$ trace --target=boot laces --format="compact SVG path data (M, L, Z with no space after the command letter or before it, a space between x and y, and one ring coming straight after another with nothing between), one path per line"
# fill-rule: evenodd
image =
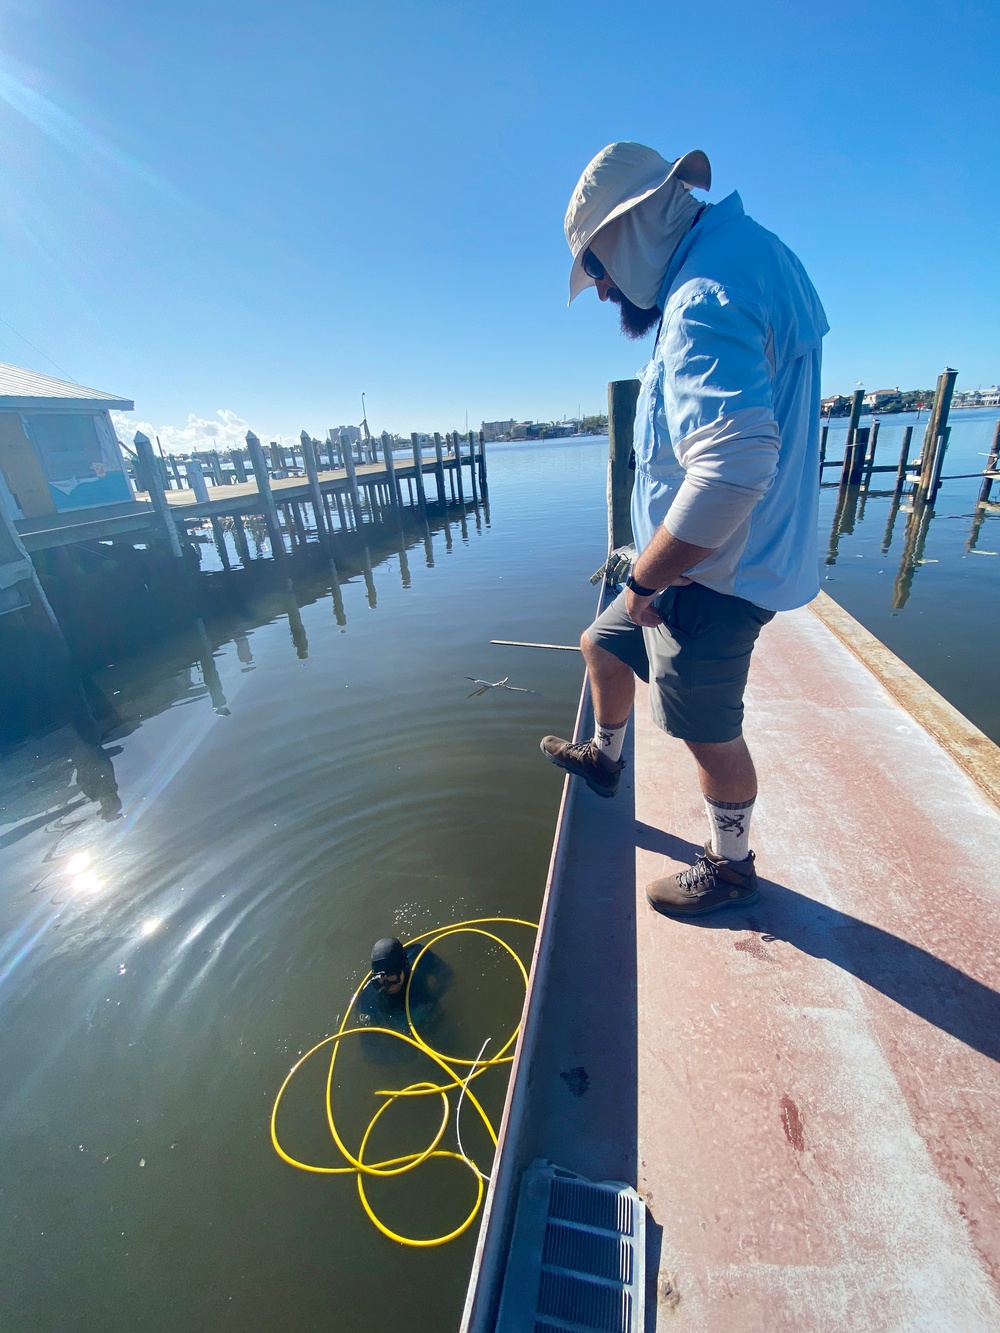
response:
M716 872L714 867L705 854L700 854L693 865L679 875L677 882L682 891L692 896L698 896L710 890L714 885Z

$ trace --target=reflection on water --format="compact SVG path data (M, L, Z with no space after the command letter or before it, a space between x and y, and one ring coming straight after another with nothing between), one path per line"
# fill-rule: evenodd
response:
M54 697L0 651L0 671L21 670L23 696L4 688L6 743L0 754L0 1054L5 1079L0 1121L6 1151L0 1315L4 1329L320 1329L348 1333L370 1324L436 1333L456 1327L475 1232L439 1250L401 1250L364 1219L351 1179L311 1177L283 1165L270 1146L268 1118L278 1087L297 1057L338 1026L376 940L483 915L537 918L562 782L538 756L538 737L572 727L582 668L576 654L490 646L491 638L573 644L594 609L588 576L605 554L605 441L498 447L491 452L490 507L406 527L300 546L284 562L267 559L266 532L207 527L183 598L146 555L91 550L60 613L76 650L77 675ZM921 514L876 473L854 495L823 489L818 550L828 591L986 730L1000 737L993 665L1000 650L997 511L977 509L978 480L948 481ZM440 947L456 979L442 1005L455 1052L473 1058L487 1035L501 1043L517 1021L518 990L489 951L459 938ZM371 1196L380 1216L401 1233L432 1235L470 1208L468 1169L440 1161ZM981 472L993 420L955 414L946 474ZM377 1082L345 1052L342 1121L361 1134L377 1108ZM330 1150L327 1130L305 1088L303 1119L283 1129L305 1156ZM400 1153L424 1148L435 1130L415 1113L386 1126ZM483 1106L495 1121L502 1105L503 1071L482 1076ZM877 448L892 461L899 450L897 423L884 423ZM107 605L100 629L84 615L83 591ZM535 691L492 689L470 699L468 677ZM467 1147L488 1161L488 1144Z
M328 550L311 541L281 561L268 560L265 531L205 526L183 597L144 552L89 551L77 579L108 611L98 625L75 596L59 608L76 653L76 677L6 694L8 744L0 753L0 1049L7 1093L0 1111L8 1159L1 1257L3 1328L356 1329L362 1320L433 1333L456 1327L475 1230L440 1251L403 1250L376 1232L360 1210L353 1181L301 1175L280 1162L270 1146L268 1116L279 1085L298 1055L336 1027L377 938L485 915L537 919L561 782L537 757L537 736L572 724L581 666L571 655L490 647L491 637L536 640L575 634L593 609L587 574L602 554L601 442L497 452L487 507L342 536ZM518 1020L519 995L500 962L470 939L439 946L456 979L441 1007L454 1053L474 1057L486 1035L501 1045ZM471 1207L468 1169L441 1159L370 1197L389 1227L418 1236L448 1228ZM379 1106L378 1086L345 1061L340 1115L361 1132ZM432 1134L417 1111L385 1122L385 1140L403 1153L425 1146ZM484 1110L498 1123L507 1071L499 1066L476 1079ZM330 1152L309 1098L309 1121L286 1129L303 1154ZM536 694L495 690L469 701L467 677L504 677ZM467 1150L488 1163L489 1141L463 1114ZM535 591L539 542L560 600Z

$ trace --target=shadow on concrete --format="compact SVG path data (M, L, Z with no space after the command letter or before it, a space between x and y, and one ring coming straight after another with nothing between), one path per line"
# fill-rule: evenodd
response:
M993 1060L1000 1060L1000 993L925 950L877 926L830 907L781 884L760 877L760 901L749 909L733 909L689 921L691 927L752 932L787 943L813 958L827 960L937 1028ZM636 844L643 848L691 864L702 847L642 823L636 823Z

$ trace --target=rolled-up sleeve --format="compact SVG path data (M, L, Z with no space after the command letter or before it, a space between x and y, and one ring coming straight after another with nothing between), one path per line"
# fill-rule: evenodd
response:
M658 349L661 364L663 405L673 449L685 475L663 522L670 533L684 541L714 550L724 544L771 486L777 466L780 441L772 400L773 363L766 314L747 299L733 295L715 284L698 285L668 307Z

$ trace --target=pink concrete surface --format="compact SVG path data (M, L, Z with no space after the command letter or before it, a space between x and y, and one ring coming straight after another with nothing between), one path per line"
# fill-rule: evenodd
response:
M708 829L687 749L653 727L644 691L637 700L635 746L637 949L638 1185L661 1232L658 1329L818 1333L1000 1330L1000 814L943 749L809 609L777 616L761 636L748 687L746 734L757 764L761 789L751 835L762 883L759 905L682 923L657 915L644 903L643 884L692 860Z

